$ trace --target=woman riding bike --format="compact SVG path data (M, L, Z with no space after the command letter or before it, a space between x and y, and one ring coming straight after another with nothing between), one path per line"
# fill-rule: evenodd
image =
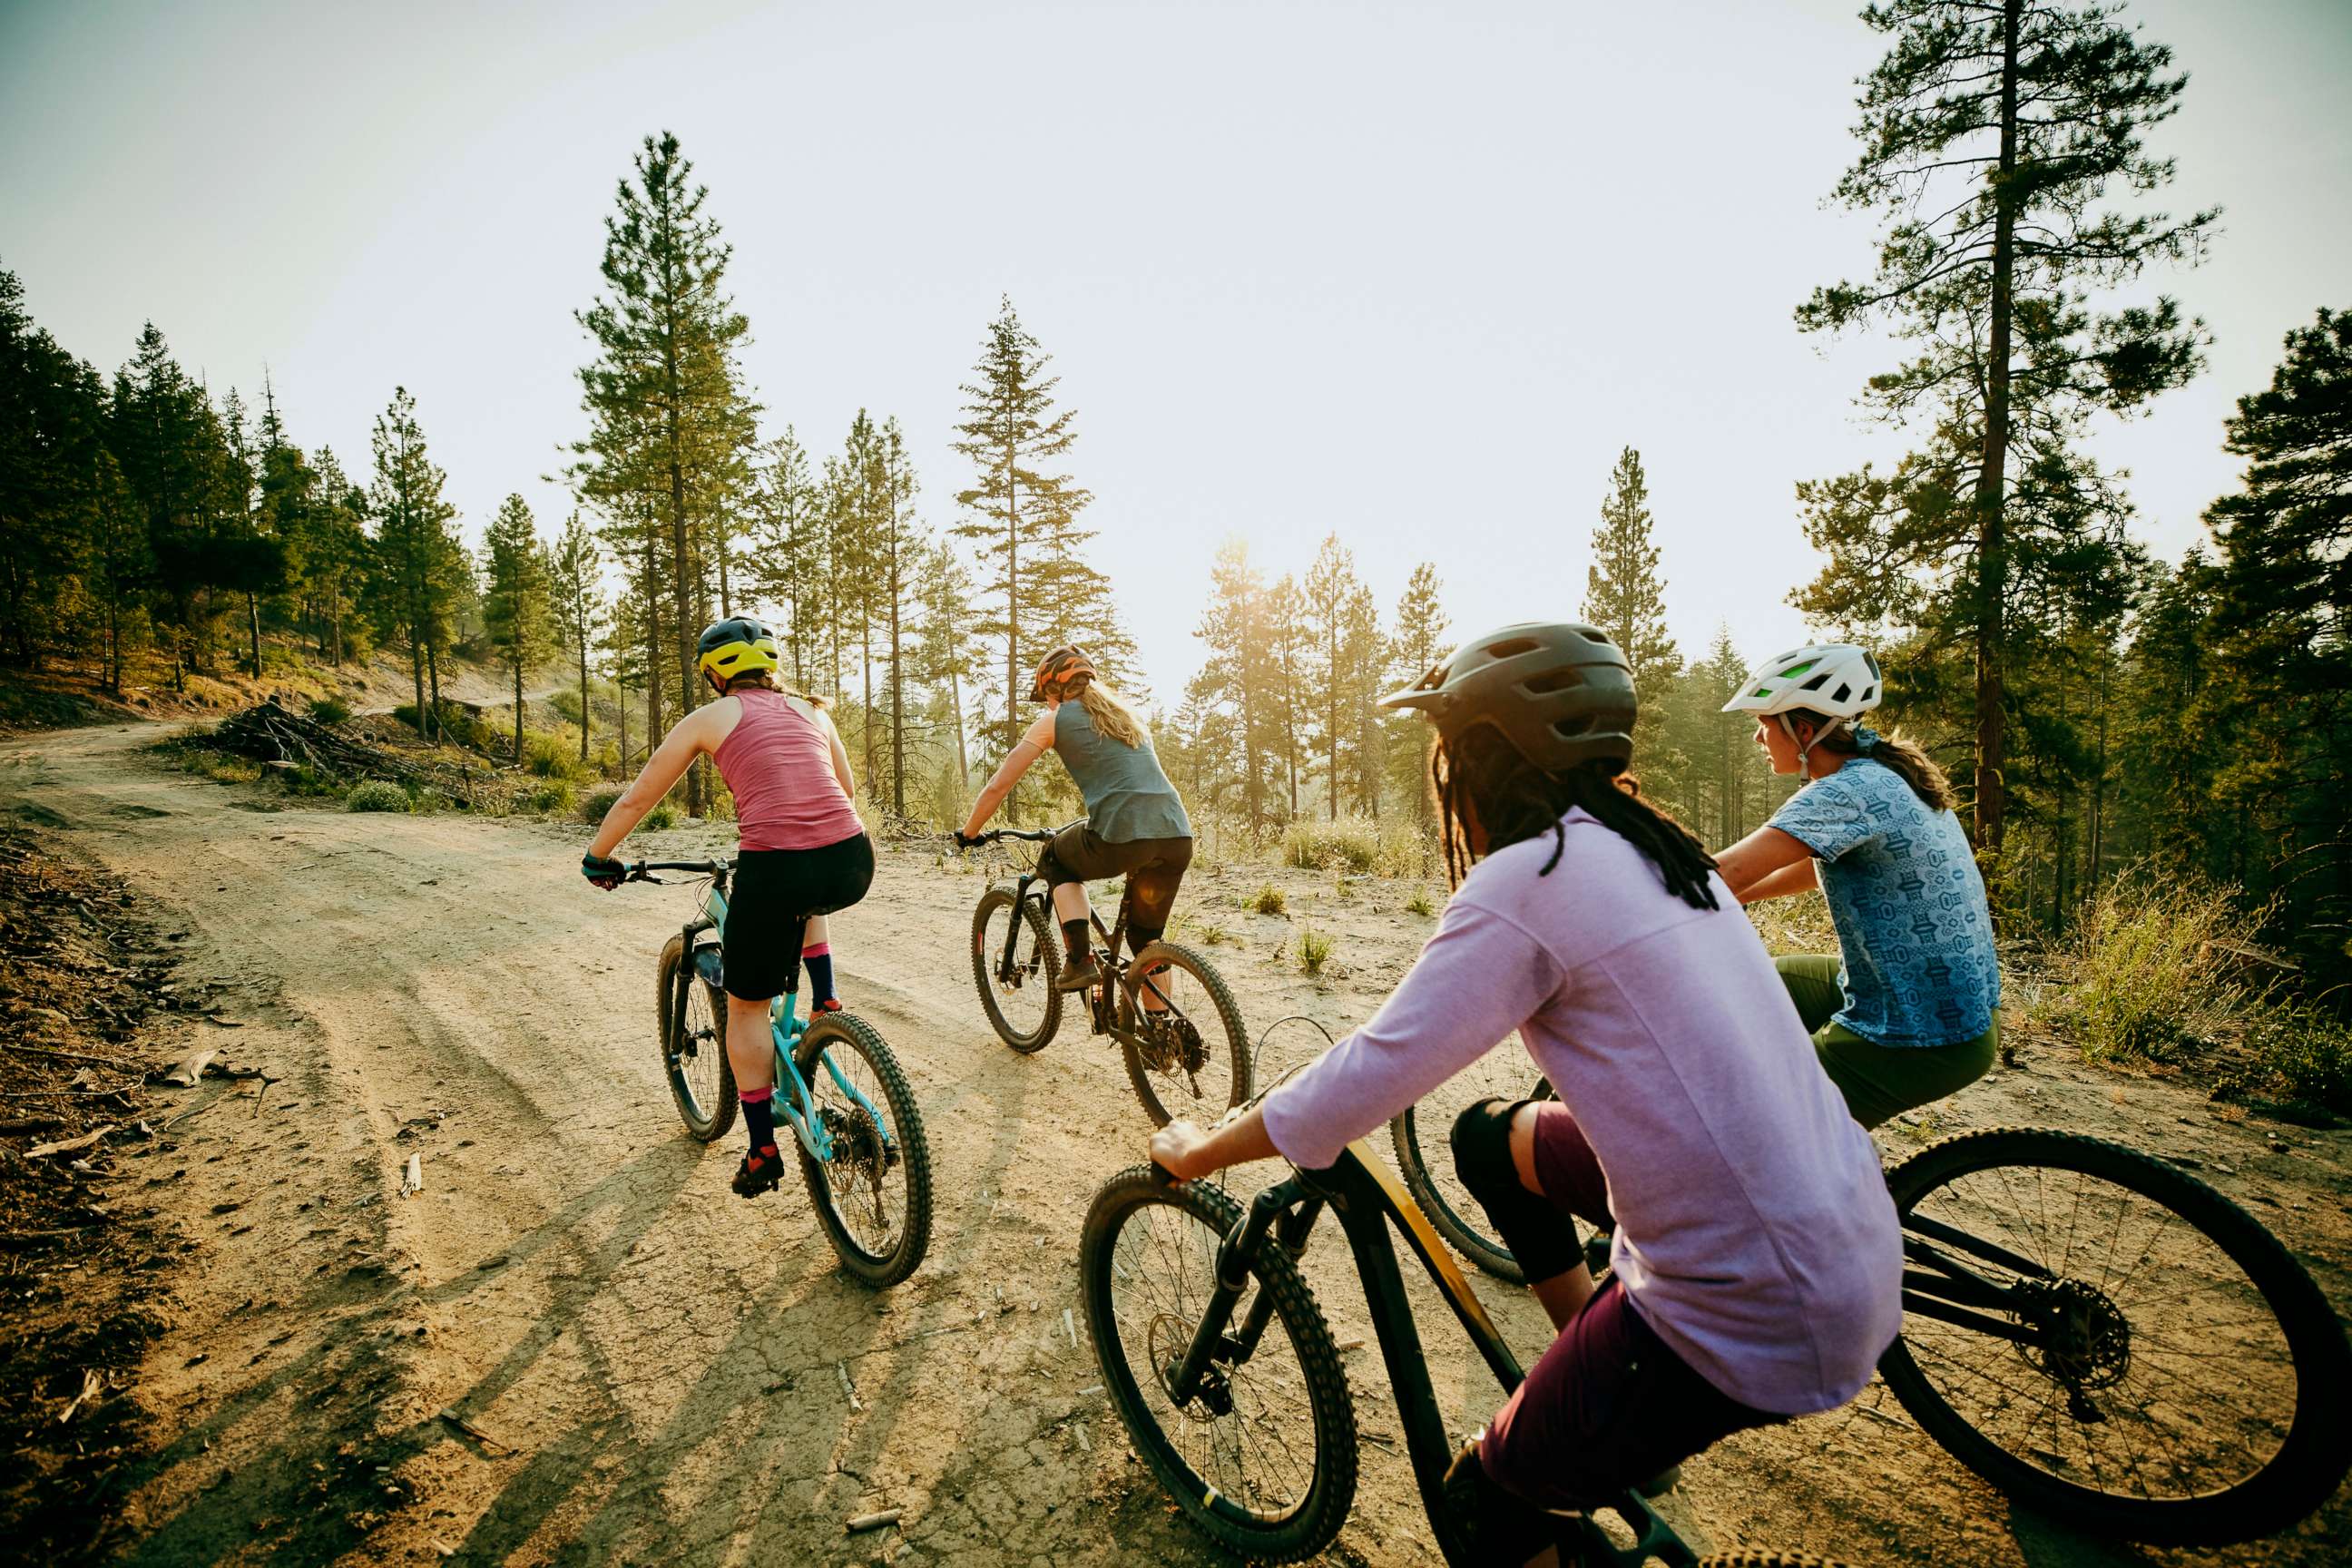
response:
M1162 935L1192 851L1192 833L1182 804L1160 766L1139 718L1097 676L1087 655L1073 646L1048 653L1036 670L1030 699L1046 705L983 788L956 841L968 846L1034 763L1047 750L1057 751L1082 794L1088 817L1058 834L1039 859L1068 951L1055 989L1080 992L1102 980L1088 938L1090 911L1084 883L1126 874L1130 912L1127 934L1131 953L1138 953ZM1167 1003L1146 986L1142 1002L1149 1012L1163 1010Z
M1829 644L1803 647L1759 666L1722 710L1757 714L1756 738L1777 773L1799 775L1807 783L1760 828L1717 856L1718 869L1742 905L1820 888L1825 895L1843 955L1781 956L1774 962L1826 1071L1864 1128L1955 1092L1987 1073L1997 1055L2000 975L1984 886L1945 773L1914 742L1875 731L1857 721L1883 700L1883 681L1874 658L1857 646Z
M799 969L804 958L817 994L811 1012L838 1011L825 915L862 900L875 875L875 852L852 803L856 788L845 748L820 700L776 687L777 644L761 622L738 616L713 623L699 637L698 668L719 697L676 724L605 817L582 862L583 874L599 888L617 887L626 868L611 853L699 755L710 755L735 801L740 852L720 939L728 1009L726 1048L751 1144L731 1184L746 1199L774 1188L782 1172L772 1112L774 1047L769 1015L773 997L799 990Z
M1513 625L1467 643L1386 706L1423 709L1438 731L1433 768L1454 894L1419 960L1379 1013L1247 1113L1213 1133L1176 1121L1151 1138L1150 1157L1181 1179L1278 1152L1304 1170L1321 1167L1517 1030L1558 1100L1474 1105L1454 1128L1455 1160L1561 1331L1520 1387L1453 1466L1446 1494L1484 1561L1524 1561L1547 1539L1532 1510L1588 1505L1641 1483L1733 1432L1841 1405L1863 1387L1899 1325L1901 1257L1896 1219L1873 1147L1819 1070L1764 950L1696 840L1619 777L1632 754L1636 700L1626 658L1597 628L1569 623ZM1569 1214L1596 1223L1614 1209L1612 1279L1595 1294Z

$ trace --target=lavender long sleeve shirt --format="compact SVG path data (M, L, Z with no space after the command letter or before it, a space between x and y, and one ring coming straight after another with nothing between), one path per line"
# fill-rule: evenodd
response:
M1299 1166L1317 1169L1472 1062L1515 1028L1588 1139L1605 1176L1617 1227L1611 1260L1633 1306L1666 1343L1726 1394L1759 1409L1790 1415L1832 1408L1857 1394L1900 1325L1899 1228L1872 1143L1827 1079L1757 934L1719 878L1717 910L1696 910L1665 889L1655 868L1628 842L1579 809L1564 817L1565 852L1549 877L1537 874L1555 847L1549 832L1488 857L1462 883L1414 967L1376 1016L1265 1100L1264 1120L1276 1148Z

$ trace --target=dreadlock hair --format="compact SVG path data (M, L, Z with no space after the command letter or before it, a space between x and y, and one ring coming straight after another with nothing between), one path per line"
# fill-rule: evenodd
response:
M1843 725L1814 742L1814 750L1846 756L1864 756L1885 766L1903 779L1930 812L1955 810L1959 801L1944 770L1916 743L1897 731L1876 735L1866 748L1858 744L1850 726ZM1832 721L1827 716L1805 708L1787 710L1790 721L1812 723L1816 735Z
M1695 909L1719 908L1708 878L1716 864L1697 838L1675 819L1640 795L1637 779L1596 762L1559 773L1546 772L1526 760L1496 729L1479 724L1437 744L1432 758L1432 776L1439 800L1449 881L1457 888L1479 855L1473 847L1467 823L1474 819L1485 835L1485 855L1549 830L1556 847L1538 875L1548 876L1564 854L1565 835L1561 818L1570 807L1580 807L1636 847L1655 865L1667 889Z

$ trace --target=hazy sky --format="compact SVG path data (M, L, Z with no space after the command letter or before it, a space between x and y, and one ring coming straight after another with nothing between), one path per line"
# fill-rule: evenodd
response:
M645 133L677 132L736 250L731 285L756 336L745 362L772 422L830 451L860 405L901 418L916 448L927 520L944 526L969 470L947 447L958 392L1003 293L1052 353L1081 434L1071 460L1155 689L1171 697L1200 660L1196 625L1216 542L1239 533L1270 574L1300 570L1336 530L1390 608L1413 561L1436 562L1455 626L1576 613L1608 468L1628 443L1647 464L1675 631L1696 653L1724 620L1751 658L1804 630L1785 595L1811 573L1791 485L1898 448L1854 419L1851 398L1888 346L1800 338L1790 313L1813 285L1868 270L1870 220L1821 205L1852 154L1853 81L1881 52L1850 4L1212 5L140 5L0 3L0 265L19 273L37 320L110 373L152 317L190 370L257 396L266 364L299 443L327 443L363 476L370 423L399 383L410 387L469 535L516 489L552 533L566 509L558 447L583 432L575 377L612 189ZM2235 396L2266 384L2283 334L2322 305L2352 306L2352 5L2139 0L2129 10L2192 73L2184 110L2157 141L2181 163L2168 208L2226 207L2210 262L2159 279L2216 333L2210 373L2130 426L2102 426L2097 455L2133 470L2143 538L2169 558L2200 535L2202 506L2236 481L2220 431Z

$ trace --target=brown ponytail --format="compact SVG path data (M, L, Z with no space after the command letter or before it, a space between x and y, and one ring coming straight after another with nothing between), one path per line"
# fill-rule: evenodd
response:
M1815 743L1815 749L1847 757L1864 756L1886 767L1902 778L1930 811L1956 810L1959 801L1945 772L1917 743L1896 732L1874 736L1866 749L1858 743L1850 725L1843 725ZM1787 715L1791 721L1814 724L1816 731L1832 721L1811 710L1790 710Z

